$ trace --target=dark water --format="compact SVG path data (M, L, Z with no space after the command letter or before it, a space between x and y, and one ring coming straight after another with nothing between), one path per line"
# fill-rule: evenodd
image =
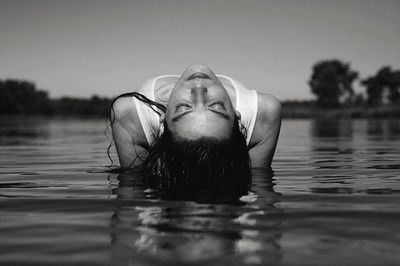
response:
M254 170L252 192L244 199L247 203L241 206L225 204L201 204L193 202L160 200L140 182L129 174L121 175L104 172L108 163L105 152L108 141L103 134L105 122L98 120L58 119L2 117L0 121L0 265L253 265L400 265L400 120L348 120L328 121L306 120L284 120L274 164L275 176L266 171Z

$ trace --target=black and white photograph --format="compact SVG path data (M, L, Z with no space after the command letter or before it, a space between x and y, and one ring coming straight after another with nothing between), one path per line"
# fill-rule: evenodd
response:
M149 266L172 265L242 266L246 265L319 266L399 266L400 259L400 0L48 0L0 0L0 266Z

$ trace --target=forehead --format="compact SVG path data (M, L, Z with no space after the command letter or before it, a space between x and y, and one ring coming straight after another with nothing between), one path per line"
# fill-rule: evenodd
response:
M169 126L172 132L178 136L190 139L197 138L204 136L210 136L220 138L224 138L230 136L230 133L233 126L233 120L225 118L215 113L211 112L207 112L201 115L197 115L196 113L190 113L186 115L175 121L171 121L171 123Z

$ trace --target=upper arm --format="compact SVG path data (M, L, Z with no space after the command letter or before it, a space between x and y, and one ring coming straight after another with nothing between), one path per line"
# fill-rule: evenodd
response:
M282 116L281 104L274 96L267 94L258 93L258 110L255 127L253 131L251 143L253 143L249 152L252 167L270 167L276 147L279 135Z
M136 109L133 101L131 97L122 97L117 99L113 105L112 120L113 120L112 127L112 132L121 168L126 169L140 165L147 154L146 141L141 125L136 113Z

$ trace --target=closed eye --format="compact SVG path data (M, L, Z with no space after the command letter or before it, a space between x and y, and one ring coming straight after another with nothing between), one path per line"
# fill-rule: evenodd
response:
M218 100L219 101L214 101L209 104L210 107L217 108L223 108L221 109L226 110L224 103L222 101Z
M183 110L187 110L192 107L191 106L191 105L187 103L180 103L176 105L176 109L175 110L177 111L180 110L178 111Z
M222 101L214 101L208 104L208 109L212 112L227 120L228 120L232 117L228 114L226 110L225 105ZM180 103L175 106L176 110L176 114L172 119L173 123L177 121L182 117L192 112L192 108L191 104L185 103Z

